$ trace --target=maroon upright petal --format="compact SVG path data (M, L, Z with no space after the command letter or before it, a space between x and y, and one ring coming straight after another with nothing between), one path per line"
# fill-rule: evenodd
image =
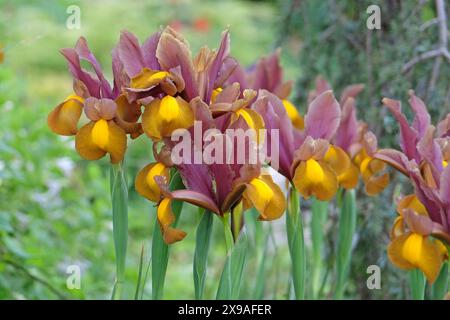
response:
M418 139L418 133L415 129L410 127L408 122L405 116L401 111L401 105L400 101L386 98L381 101L391 112L398 122L400 126L400 145L403 151L408 158L409 159L415 159L418 163L421 160L417 151L416 146Z
M355 100L351 97L346 100L342 109L342 116L340 124L336 134L335 140L335 144L340 147L348 153L350 153L350 148L353 144L357 142L359 137L358 126L358 122L356 114Z
M316 77L315 82L315 86L314 90L310 91L308 95L308 104L309 104L317 97L321 94L326 91L331 90L331 87L327 80L320 75Z
M257 100L253 103L252 108L256 111L263 117L267 134L267 152L269 157L275 157L271 153L271 144L278 144L279 150L279 169L280 173L289 179L292 179L290 169L293 159L296 144L300 145L303 141L300 136L295 134L297 131L293 128L292 123L280 99L273 94L265 90L260 90L258 96ZM271 130L278 130L278 140L274 142L273 131ZM294 137L297 138L295 142Z
M128 87L129 85L130 79L128 75L126 74L123 63L120 59L119 54L118 47L117 47L112 50L111 54L112 58L112 67L114 82L113 92L112 95L114 98L118 97L121 93L123 88Z
M341 94L340 101L339 101L341 105L344 105L348 98L356 98L356 97L364 88L364 84L352 84L354 85L350 85L345 88L344 89Z
M283 71L279 62L280 50L276 50L274 53L266 57L261 58L257 63L254 70L253 75L253 83L251 87L256 90L261 89L265 89L271 92L274 92L278 85L282 82L283 78Z
M329 90L324 92L314 99L309 106L308 111L305 117L305 127L306 135L309 135L315 139L320 139L318 138L329 140L334 136L339 126L341 114L341 110L339 104L336 100L331 90Z
M210 102L212 92L213 91L215 82L219 75L219 71L220 71L225 59L228 57L230 50L230 40L229 31L227 30L223 32L221 41L220 46L208 70L208 80L206 83L206 88L205 92L204 101Z
M239 63L236 59L229 57L225 62L223 66L223 68L233 68L233 72L230 75L225 83L230 84L234 83L235 82L239 83L241 88L250 88L250 86L247 79L247 75L246 71Z
M121 32L118 48L119 56L124 66L124 68L129 77L131 78L135 76L145 67L145 63L143 54L138 40L135 35L125 30Z
M160 70L160 65L156 56L156 52L159 40L161 35L161 31L158 31L152 35L142 44L141 51L142 53L145 66L150 68L151 69L156 70Z
M414 185L415 193L420 201L426 208L430 218L435 222L445 225L446 223L442 205L440 201L439 192L437 189L429 187L423 178L419 168L416 162L413 160L408 162L407 167L409 176Z
M60 50L61 54L65 57L68 63L69 69L72 74L74 78L82 82L86 87L90 95L97 98L101 98L101 84L99 80L94 78L90 73L82 69L80 62L79 56L75 49L69 48L65 48Z
M449 115L448 113L444 119L445 120L440 121L437 126L437 133L438 137L444 138L445 137L450 137L450 112Z
M112 98L112 91L110 85L104 76L100 65L95 57L92 53L89 48L86 40L84 37L80 37L76 44L75 49L81 59L83 59L89 62L93 68L101 84L101 90L102 98Z
M191 55L187 42L177 33L169 27L166 27L162 33L159 40L156 52L156 56L163 70L169 70L180 65L181 74L185 82L185 91L188 101L198 96L198 89L197 87L195 73Z
M236 59L229 56L224 59L221 68L219 72L219 75L215 81L214 88L223 87L228 83L239 82L242 87L246 89L245 73L241 73L242 71L236 71L240 67ZM233 79L237 79L234 82Z
M433 126L429 126L417 146L417 148L422 158L428 161L431 165L432 173L435 181L439 181L440 174L443 168L443 161L441 149L436 140L435 142L434 135L435 129Z
M419 97L415 96L414 92L411 90L409 91L410 96L409 103L415 114L415 117L413 121L412 126L418 133L418 139L422 138L425 134L427 130L431 123L430 116L428 112L425 104Z

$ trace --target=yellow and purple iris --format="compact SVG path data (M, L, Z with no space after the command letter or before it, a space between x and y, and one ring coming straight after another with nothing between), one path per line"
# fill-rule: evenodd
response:
M430 236L437 227L429 218L427 210L413 193L401 199L397 206L397 211L399 215L395 221L391 233L391 242L388 247L388 255L393 264L402 269L407 270L418 268L425 274L431 284L435 281L441 269L442 263L448 259L448 252L443 242Z
M384 190L389 183L389 175L386 171L386 165L384 162L374 158L373 155L377 150L377 140L375 135L367 129L367 124L357 119L356 98L365 87L361 84L353 84L345 88L340 96L341 116L340 124L332 143L344 150L351 160L350 164L344 172L338 176L339 185L345 189L353 189L357 187L360 175L364 184L366 193L370 196L375 195ZM320 76L316 78L316 86L314 90L309 93L309 100L311 101L323 92L330 90L331 87L325 79Z
M430 116L423 101L410 91L409 103L415 115L414 121L410 125L401 110L401 105L399 101L385 98L383 102L400 124L400 144L402 152L392 149L381 149L374 153L374 157L390 165L408 177L415 190L415 194L407 196L400 201L398 207L399 216L396 220L391 235L392 241L389 247L389 257L396 266L405 269L419 268L424 272L430 282L435 280L439 272L442 262L448 258L448 253L443 243L450 245L450 169L448 165L450 140L448 122L445 120L439 123L437 133L435 127L431 125Z
M331 91L324 92L311 102L304 120L304 130L299 130L295 128L280 98L262 89L253 107L263 118L267 129L279 129L279 166L278 171L294 184L297 190L306 198L314 196L321 200L330 200L337 192L339 184L339 177L345 173L350 165L350 160L346 153L339 147L330 143L335 134L340 122L341 113L339 105Z

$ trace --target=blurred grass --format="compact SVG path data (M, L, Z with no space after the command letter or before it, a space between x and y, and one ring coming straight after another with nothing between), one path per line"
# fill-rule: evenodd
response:
M31 276L39 278L68 298L91 298L106 299L110 297L115 271L111 213L108 183L108 159L90 163L83 160L75 152L73 138L62 138L51 133L47 128L46 119L48 112L72 91L72 81L63 58L57 51L62 47L73 47L79 35L85 36L107 74L111 75L110 51L115 45L123 28L136 33L141 42L162 25L170 24L177 27L188 39L194 52L204 44L217 48L222 29L230 25L232 41L232 54L247 65L272 50L276 39L278 11L274 4L265 2L231 1L104 1L24 1L0 0L0 43L5 47L5 61L0 69L0 299L54 299L56 294ZM151 160L151 149L147 139L142 138L130 143L127 155L127 165L129 172L129 248L127 260L125 296L132 299L138 276L140 251L143 244L148 261L155 210L152 204L136 194L133 186L135 173ZM196 208L186 204L179 226L189 233L185 240L173 246L168 267L164 299L194 298L194 287L192 277L192 265L194 254L195 228L198 221ZM222 229L215 220L205 288L205 299L214 297L225 257ZM66 267L73 264L81 266L81 290L66 290ZM73 4L81 7L81 30L66 29L66 7ZM273 268L268 268L272 284L277 286L278 294L273 296L272 288L268 297L283 297L288 280L277 276ZM242 291L242 295L249 297L254 285L250 276ZM151 297L151 279L147 280L143 298ZM19 262L29 274L24 273L5 261ZM199 19L208 21L206 31L195 27ZM248 269L256 265L256 257L250 257ZM281 263L287 265L288 254L284 252ZM295 68L288 68L291 75ZM288 268L283 272L287 278ZM282 56L289 61L289 55Z

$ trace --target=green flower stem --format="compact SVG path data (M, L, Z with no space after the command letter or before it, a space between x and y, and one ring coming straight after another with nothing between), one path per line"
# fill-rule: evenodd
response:
M195 296L197 300L201 300L203 297L204 285L205 283L206 271L208 254L210 246L212 229L213 225L213 213L207 210L204 210L199 224L197 228L196 235L196 242L193 267L193 272L195 291Z
M286 222L288 242L292 265L292 271L294 290L296 299L305 299L305 286L306 264L305 244L304 243L303 227L298 192L292 187L289 192L289 196L288 207L286 217Z
M238 299L242 281L242 277L246 259L246 255L248 244L248 240L245 232L241 232L235 243L233 241L233 236L229 221L230 216L229 212L221 218L223 224L225 237L225 243L227 252L227 256L222 274L220 280L216 298L221 300Z
M440 274L438 276L436 280L433 284L431 290L432 295L432 299L437 300L442 300L446 294L448 289L449 269L449 264L448 262L444 262L441 268Z
M128 230L128 210L127 206L128 202L128 190L123 162L111 165L110 176L110 187L112 203L113 229L113 233L116 259L116 277L112 295L112 299L116 300L122 298L122 294L124 282L124 277L126 261Z
M233 247L234 243L233 236L229 220L230 216L229 212L222 217L222 221L224 230L225 241L227 257L228 256L231 254Z
M416 268L416 269L409 271L409 278L410 282L411 294L413 300L424 300L425 296L425 290L426 280L424 275L421 270Z
M324 232L324 226L328 212L328 202L318 200L314 197L312 200L312 212L311 225L312 247L312 261L313 265L312 272L312 288L313 298L315 299L319 298L319 294L320 288L322 284L322 279L324 274L323 269L323 254Z
M344 291L346 286L351 261L353 237L356 229L356 218L357 214L356 209L356 199L354 190L345 190L342 195L342 200L338 202L340 204L339 227L336 262L336 278L335 299L342 299L344 295Z

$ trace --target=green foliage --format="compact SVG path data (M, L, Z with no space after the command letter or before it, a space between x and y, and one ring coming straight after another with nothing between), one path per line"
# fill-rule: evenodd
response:
M288 244L292 263L292 278L295 294L295 298L300 300L305 298L306 274L306 250L305 246L303 225L298 192L294 189L290 189L290 193L288 206L286 214L286 228Z
M343 191L341 203L339 207L340 210L339 215L339 227L337 244L336 271L336 278L335 299L341 299L344 297L345 284L347 283L352 251L354 232L355 234L357 213L356 206L355 190L346 190Z
M195 291L195 295L196 299L201 300L203 297L206 273L207 262L211 240L211 236L213 223L213 213L209 211L204 211L196 232L196 241L194 258L193 267L193 272Z
M246 262L246 257L248 249L248 239L245 231L240 234L237 239L235 244L233 244L233 235L229 223L226 221L230 218L225 215L222 219L224 227L224 234L227 245L227 256L220 279L216 297L216 299L223 300L235 300L239 298L240 289L242 285L242 278Z
M113 233L115 251L116 269L116 278L112 295L114 299L122 299L122 289L124 285L124 275L126 264L126 258L128 239L128 188L126 180L124 162L112 165L110 172L110 185L112 209Z
M155 219L155 224L152 245L152 295L153 299L162 299L169 256L170 250L170 246L165 243L163 237L162 232L158 225L158 221ZM172 201L172 208L175 219L173 226L176 227L178 223L183 206L183 202L179 201ZM184 188L181 177L178 173L175 173L171 179L170 190L177 190Z

